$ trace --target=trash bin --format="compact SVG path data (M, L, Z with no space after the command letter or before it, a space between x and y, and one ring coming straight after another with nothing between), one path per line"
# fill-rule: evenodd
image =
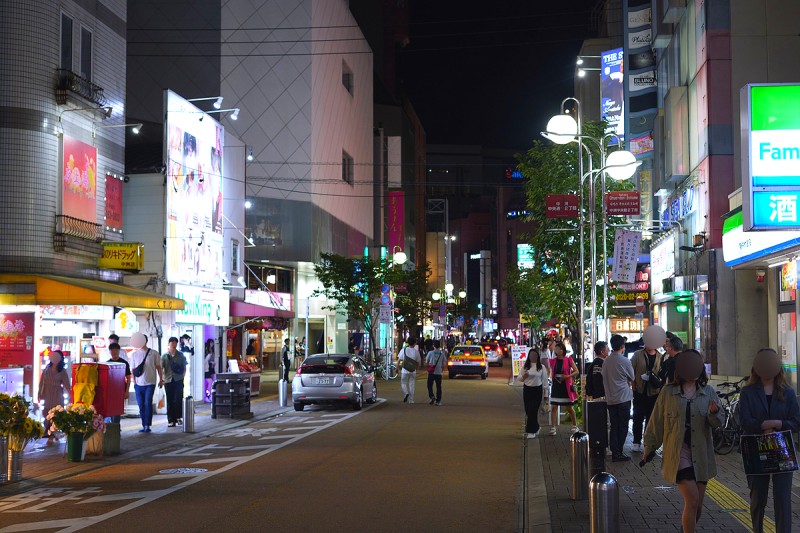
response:
M106 424L106 431L103 438L103 450L105 455L111 456L120 454L121 442L121 426L119 422L110 422Z
M188 396L184 398L183 411L183 432L190 433L194 433L194 401L192 396Z

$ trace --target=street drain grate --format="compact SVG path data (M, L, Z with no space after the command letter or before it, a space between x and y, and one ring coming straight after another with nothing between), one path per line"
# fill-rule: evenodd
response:
M160 474L180 474L201 473L209 471L203 468L173 468L171 469L164 469L159 471Z

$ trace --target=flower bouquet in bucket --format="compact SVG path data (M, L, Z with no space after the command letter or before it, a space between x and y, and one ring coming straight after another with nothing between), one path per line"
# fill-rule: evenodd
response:
M51 422L54 430L70 435L80 434L84 440L89 438L95 430L93 422L94 418L97 413L93 406L79 403L75 404L70 404L65 407L58 405L52 408L47 415L47 420Z
M30 406L24 398L15 394L11 395L0 393L0 436L8 436L13 429L22 426L28 417Z
M44 428L41 422L27 416L23 423L11 429L8 435L8 444L9 450L17 452L23 451L28 444L42 437L44 433Z

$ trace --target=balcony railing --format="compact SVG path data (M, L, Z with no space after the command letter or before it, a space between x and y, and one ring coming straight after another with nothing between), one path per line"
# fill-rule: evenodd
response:
M82 77L73 71L65 69L57 69L56 99L58 104L62 105L66 104L70 94L78 96L87 101L95 104L99 106L103 106L107 105L108 101L104 94L103 88Z
M65 215L56 215L56 235L66 235L80 239L95 242L101 242L104 237L102 225Z

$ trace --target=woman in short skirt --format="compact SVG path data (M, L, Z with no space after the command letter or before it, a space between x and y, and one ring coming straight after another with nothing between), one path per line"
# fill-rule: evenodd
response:
M574 378L580 374L574 360L566 355L567 351L563 342L556 342L554 347L555 359L551 359L550 364L552 386L550 395L551 413L551 424L550 435L556 435L558 422L558 406L565 406L570 415L572 423L572 432L577 431L576 415L573 406L577 398L577 393L573 390Z

